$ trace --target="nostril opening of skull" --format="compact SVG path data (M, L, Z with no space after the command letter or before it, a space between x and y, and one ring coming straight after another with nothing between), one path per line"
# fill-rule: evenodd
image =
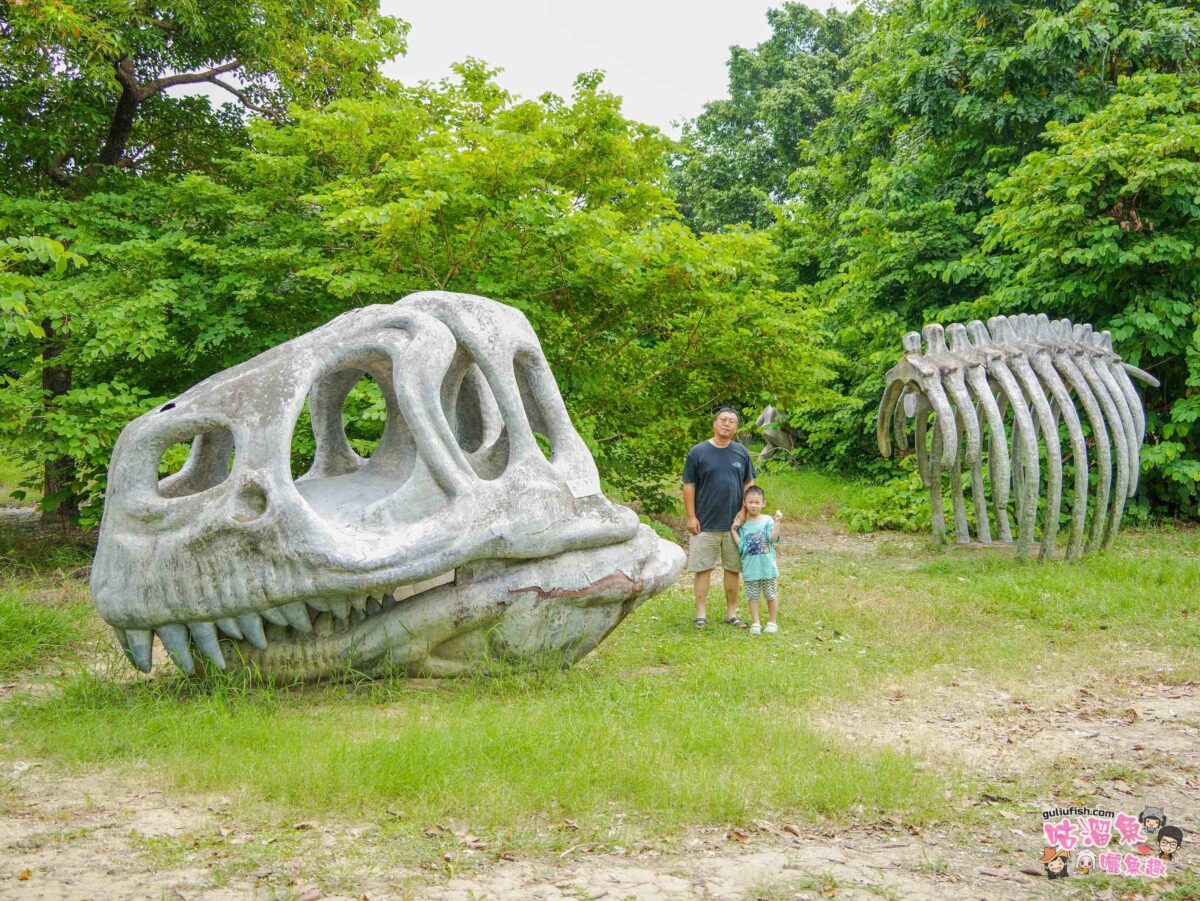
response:
M165 448L157 461L158 493L163 498L178 498L193 495L217 486L224 482L230 473L235 450L233 435L228 429L214 428L198 432L187 440L174 443Z
M259 518L266 512L268 504L265 490L256 483L247 483L240 487L235 497L233 517L236 521L244 523L251 522Z

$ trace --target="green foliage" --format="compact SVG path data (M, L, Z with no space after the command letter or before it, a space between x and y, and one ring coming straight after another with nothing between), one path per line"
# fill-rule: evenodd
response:
M182 0L130 4L113 0L80 0L72 4L32 0L0 7L0 177L9 191L64 187L81 190L80 178L95 174L97 165L112 165L137 172L178 172L207 168L224 147L244 141L241 115L231 104L215 110L205 97L170 95L173 86L202 83L222 88L245 109L280 119L289 103L318 103L379 86L378 65L403 49L406 24L378 13L375 0L257 0L199 5Z
M196 4L174 0L131 6L111 0L85 0L72 4L35 0L0 5L0 237L10 246L0 264L0 376L30 409L21 411L10 397L0 411L0 422L17 435L15 450L43 466L43 507L69 518L103 487L92 480L76 428L51 421L71 413L70 390L123 383L153 396L137 371L123 375L104 363L121 356L141 363L163 355L176 327L161 311L189 288L166 278L140 280L127 265L124 286L104 264L93 281L59 281L45 250L55 241L74 254L100 246L161 240L165 214L187 223L176 234L177 251L188 252L187 198L177 198L180 212L162 210L167 191L190 173L215 173L218 160L249 141L244 115L251 113L277 123L286 121L289 104L315 106L349 95L362 96L387 89L378 66L404 48L405 23L379 14L377 0L318 0ZM201 84L222 90L236 101L215 109L204 95L175 96L174 89ZM22 242L43 268L8 266L14 239ZM80 288L100 285L107 276L119 293L110 296ZM5 340L16 331L39 342ZM215 336L203 333L186 336L202 344ZM87 203L95 194L108 195L98 204Z
M681 149L671 175L685 220L697 230L711 231L740 222L763 228L774 220L771 204L793 196L788 179L800 163L800 145L832 110L834 98L848 71L844 63L850 45L871 20L864 6L847 15L834 9L821 13L800 2L786 2L766 13L773 35L752 49L733 46L728 64L730 98L709 102L695 120L684 124Z
M0 10L0 380L0 447L22 465L64 460L74 476L52 487L43 504L85 501L84 522L99 516L105 456L122 421L203 378L363 304L388 303L416 289L478 292L519 307L539 334L572 417L612 487L658 512L686 445L707 433L706 414L721 402L747 409L774 402L807 437L796 458L891 477L894 465L877 459L872 436L875 405L903 332L926 323L1034 309L1111 329L1119 352L1162 378L1163 388L1147 393L1149 431L1138 511L1200 512L1200 340L1197 336L1198 84L1200 5L1190 0L899 0L821 14L793 2L769 13L773 35L753 49L733 48L729 99L710 104L675 146L654 129L628 120L596 72L580 75L572 96L515 102L484 64L469 59L444 83L403 87L380 76L378 64L402 48L407 27L365 0L280 5L272 0L202 11L171 0L132 12L103 0L68 7L39 1ZM368 453L381 429L379 399L365 385L347 401L347 427L354 446ZM215 110L204 97L174 97L172 86L204 82L224 88L241 106ZM293 443L294 469L302 472L313 452L303 416ZM887 501L911 510L911 476L889 485Z
M622 117L619 99L601 89L598 75L581 76L573 97L515 103L481 63L467 62L454 80L330 102L319 108L292 108L293 123L252 125L249 148L233 148L212 173L157 180L114 177L80 199L0 199L0 226L11 232L54 234L91 262L87 269L34 275L39 300L28 315L51 323L63 349L55 364L69 368L80 391L58 397L44 416L28 416L38 397L43 362L38 341L15 341L0 351L0 363L17 389L0 409L9 453L25 461L65 455L77 465L76 489L92 501L84 520L94 522L103 485L103 462L121 422L196 382L364 303L389 303L415 290L440 289L483 294L522 309L538 333L575 424L588 442L607 482L658 510L687 446L708 432L708 412L720 402L752 403L773 388L786 403L806 391L818 398L834 357L819 348L812 304L775 286L776 253L768 234L741 229L699 237L678 221L666 183L668 143L657 131ZM365 451L382 429L382 400L355 393L347 404L350 438ZM296 472L303 471L312 446L302 433L294 442Z
M206 375L231 365L330 317L296 303L300 288L285 281L309 239L302 218L294 215L299 203L274 187L239 191L198 175L167 183L117 176L102 188L76 199L0 198L0 231L27 233L36 229L58 236L92 265L60 272L45 266L31 275L30 318L51 326L61 352L52 361L72 373L72 388L50 400L43 389L45 343L30 336L0 345L0 371L9 383L0 397L0 441L11 458L37 464L55 456L73 461L75 474L69 490L84 503L83 522L98 522L108 455L119 431L129 420ZM51 495L42 502L49 507L62 498Z
M774 288L774 250L767 236L742 230L699 238L673 219L671 198L664 186L667 143L657 132L621 117L619 99L602 91L593 75L580 78L571 103L555 97L515 105L481 65L460 68L461 83L409 90L401 102L344 102L299 118L298 127L272 133L264 151L305 162L319 179L308 195L332 230L331 247L320 264L300 273L352 302L389 301L409 291L431 287L484 294L522 309L538 333L573 419L610 483L657 509L663 482L673 474L687 445L706 432L705 417L718 401L755 397L769 385L819 392L825 356L802 331L814 315L797 298Z
M1050 149L1030 154L991 192L997 206L983 222L984 251L1004 254L989 263L1001 270L995 290L978 304L1005 310L1030 309L1052 311L1080 320L1107 323L1117 349L1131 363L1150 367L1163 384L1159 390L1147 389L1151 442L1142 459L1156 501L1194 516L1200 509L1200 381L1200 243L1200 79L1164 74L1122 78L1118 91L1104 108L1074 124L1049 126Z
M879 8L868 35L850 45L844 64L849 73L830 114L814 129L791 181L795 199L779 210L774 230L784 271L779 281L828 299L823 325L841 359L834 382L845 403L806 405L792 411L792 421L810 437L799 455L866 471L891 472L874 451L873 420L883 375L900 354L900 335L923 324L1035 309L1112 329L1119 352L1164 376L1164 390L1152 393L1145 490L1162 509L1194 513L1200 452L1189 434L1200 407L1195 401L1196 253L1194 98L1200 12L1193 2L899 0Z
M66 249L60 242L48 238L34 236L6 237L0 244L0 339L16 339L24 337L43 338L46 332L30 311L31 293L36 290L37 282L23 271L31 266L40 267L56 276L61 276L71 267L79 268L86 265L86 259Z
M918 532L928 532L931 526L930 494L916 469L915 457L902 458L899 465L904 473L880 484L867 487L849 503L838 511L838 516L852 532L861 533L883 530ZM945 509L950 509L949 498L945 497Z

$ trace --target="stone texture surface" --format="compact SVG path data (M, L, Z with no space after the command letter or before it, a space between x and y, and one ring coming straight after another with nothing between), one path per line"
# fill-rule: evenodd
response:
M684 554L602 495L594 462L569 417L535 334L521 312L483 297L428 291L392 304L361 308L211 378L131 423L121 434L111 461L106 506L91 583L94 600L136 666L148 671L155 633L178 665L191 672L197 654L221 666L235 660L308 679L346 670L452 674L499 657L541 665L566 665L585 655L641 601L670 584L683 566ZM388 421L376 450L365 460L352 449L343 427L342 406L355 383L367 376L376 381L387 407ZM317 447L310 471L294 481L290 469L291 438L307 402ZM190 442L189 458L178 474L159 480L158 463L170 445Z

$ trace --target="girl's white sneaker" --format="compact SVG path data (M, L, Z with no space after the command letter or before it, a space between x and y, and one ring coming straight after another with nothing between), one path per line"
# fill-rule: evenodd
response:
M769 622L763 631L767 634L773 634L779 631L777 624L773 622Z
M753 623L749 629L749 635L759 635L762 631L762 626L758 623Z

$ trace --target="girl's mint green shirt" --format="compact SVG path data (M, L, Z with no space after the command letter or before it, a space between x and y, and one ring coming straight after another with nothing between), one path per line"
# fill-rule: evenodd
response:
M775 526L772 516L760 515L741 525L738 530L743 578L747 580L760 580L777 578L778 572L773 538Z

